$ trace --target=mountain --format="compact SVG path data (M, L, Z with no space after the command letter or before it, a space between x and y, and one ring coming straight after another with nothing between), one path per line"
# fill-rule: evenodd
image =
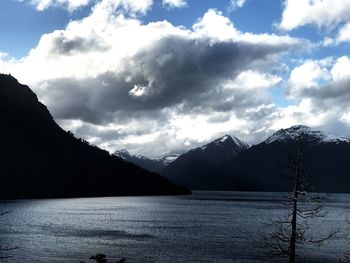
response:
M309 142L313 142L314 144L318 144L333 143L337 144L342 143L350 143L350 139L342 137L336 137L332 135L325 133L321 131L313 130L309 127L304 125L296 125L286 129L281 129L264 141L265 144L270 144L275 142L279 142L296 141L301 135Z
M158 160L164 164L164 166L165 166L176 160L180 155L181 154L167 154L163 156Z
M195 189L218 190L226 188L228 182L230 182L231 172L231 165L237 155L249 148L248 144L234 137L226 135L201 147L193 149L182 155L165 167L160 173L175 182L185 185L191 189Z
M165 155L159 158L155 159L149 158L145 156L141 155L134 155L130 154L127 150L123 149L122 150L118 150L113 154L119 157L128 162L134 163L135 164L149 171L158 173L167 165L173 161L176 160L179 155L175 154L173 154Z
M306 180L313 191L326 192L350 192L350 139L342 137L337 137L310 128L301 124L287 129L281 129L261 143L250 147L237 139L232 139L228 136L221 138L199 148L194 149L182 155L175 161L163 169L161 174L175 181L193 189L246 191L286 191L291 189L293 174L287 172L291 160L296 157L299 138L303 137L303 156L304 164L307 174Z
M137 165L149 171L158 173L168 164L174 160L179 156L177 155L166 155L160 158L156 159L149 158L145 156L141 155L134 155L130 154L127 150L123 149L121 150L117 150L114 154L114 155L119 157L126 161Z
M35 198L58 197L106 196L127 195L152 195L175 194L185 194L190 193L187 189L176 185L164 178L125 161L80 139L75 138L72 133L66 132L56 124L46 107L38 101L37 96L26 86L20 84L13 76L0 74L0 120L1 124L0 135L0 198Z
M240 185L235 185L231 184L230 189L235 190L270 191L282 191L289 190L292 186L290 173L288 176L287 169L290 164L290 160L296 157L299 137L303 137L303 156L304 164L307 174L306 180L314 191L327 192L350 192L350 139L332 136L321 131L314 130L306 126L298 125L285 129L281 129L261 143L250 148L238 156L232 164L232 178L244 178Z

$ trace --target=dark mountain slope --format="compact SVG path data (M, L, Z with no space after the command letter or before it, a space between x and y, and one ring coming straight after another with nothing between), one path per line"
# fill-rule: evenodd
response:
M169 178L175 182L185 185L193 189L220 190L225 190L231 186L227 184L231 182L232 169L231 165L237 155L248 148L248 144L245 143L236 138L227 135L201 147L193 149L179 157L164 168L161 172L161 174Z
M31 198L123 195L147 195L170 194L181 194L188 193L188 190L173 184L166 179L123 160L85 142L76 138L59 127L54 121L46 107L38 101L37 97L27 86L19 84L16 79L8 75L0 75L0 121L1 125L0 132L0 198Z
M299 136L303 136L304 140L303 152L304 166L307 173L306 180L310 186L314 191L327 192L350 192L350 140L345 138L339 138L328 135L322 132L313 130L305 126L298 125L287 129L282 129L270 137L265 141L257 145L252 147L238 156L232 164L232 177L245 178L243 185L232 185L232 190L274 191L279 191L290 190L292 183L288 174L288 166L291 158L295 157L297 150Z
M194 149L182 155L162 170L162 174L175 182L182 184L194 189L249 191L283 191L290 190L293 186L292 175L289 168L291 159L295 158L297 151L299 137L303 136L303 152L304 166L307 173L306 180L313 191L326 192L350 192L350 139L332 136L320 131L313 130L306 126L299 125L280 130L263 142L248 148L245 144L235 140L221 138L202 147Z
M179 156L175 154L167 155L157 159L152 159L145 156L139 155L134 155L130 154L127 150L123 149L115 152L114 155L115 155L121 158L126 161L133 163L149 171L159 173L163 168L174 160Z

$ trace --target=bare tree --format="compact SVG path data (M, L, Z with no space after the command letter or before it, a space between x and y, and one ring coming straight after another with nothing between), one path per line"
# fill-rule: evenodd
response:
M306 182L306 172L304 166L303 152L304 136L302 135L298 138L297 152L296 157L291 159L286 169L293 179L293 190L289 193L283 193L283 199L280 203L287 211L284 217L275 221L268 225L268 232L266 238L267 244L271 247L274 254L276 254L288 256L290 263L295 263L297 258L297 244L308 243L321 244L335 235L336 231L329 232L325 237L315 240L310 232L309 220L319 217L323 217L326 215L321 211L327 199L327 195L313 194L309 192L310 188Z

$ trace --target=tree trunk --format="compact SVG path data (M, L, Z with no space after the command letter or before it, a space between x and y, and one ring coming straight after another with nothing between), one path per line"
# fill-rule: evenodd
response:
M291 223L292 230L291 234L289 250L289 262L291 263L295 263L296 261L296 252L297 230L297 210L298 198L300 181L299 176L300 171L301 151L301 145L299 142L298 149L298 153L297 157L295 175L295 179L294 177L295 183L293 193L293 209Z

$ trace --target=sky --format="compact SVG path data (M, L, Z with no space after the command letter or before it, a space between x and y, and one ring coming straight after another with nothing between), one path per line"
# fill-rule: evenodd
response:
M46 105L57 122L64 128L100 147L112 152L119 149L126 149L132 153L155 157L170 153L180 153L208 142L226 134L232 135L251 144L259 143L279 129L302 124L339 136L350 136L350 0L121 0L2 0L0 4L0 72L13 75L22 83L26 84L37 94L40 101Z

